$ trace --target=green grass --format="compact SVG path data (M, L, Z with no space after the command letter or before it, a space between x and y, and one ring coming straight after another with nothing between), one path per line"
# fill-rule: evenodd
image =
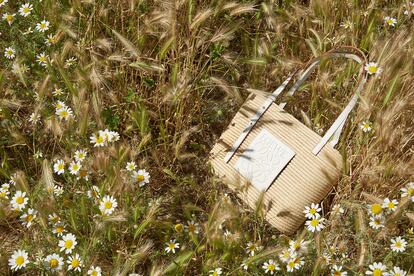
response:
M413 229L413 203L399 196L400 190L413 180L414 111L413 74L413 15L404 15L408 2L379 0L371 1L213 1L147 1L143 0L113 1L44 1L33 1L33 12L27 17L19 16L18 10L23 1L10 1L0 8L0 13L16 13L15 21L10 25L3 19L0 23L0 183L16 182L10 189L9 199L0 199L0 275L12 274L8 261L14 250L23 249L29 253L30 264L16 273L31 275L52 273L42 259L53 253L59 253L64 259L63 271L67 274L67 254L59 251L59 240L47 218L53 213L58 214L67 231L75 235L78 243L74 251L83 259L82 275L92 266L100 266L104 275L127 275L134 272L144 275L208 275L210 270L221 267L224 275L263 275L263 262L273 259L279 263L282 275L287 274L285 265L278 255L289 246L289 240L309 240L307 251L300 254L305 264L291 275L328 275L334 264L340 265L351 275L363 275L373 262L382 262L389 270L396 266L413 273L414 238ZM265 222L263 205L252 211L215 177L208 163L208 153L250 92L256 90L271 92L291 73L312 58L340 45L351 45L359 48L383 69L380 75L370 77L356 109L347 123L338 148L345 160L341 179L323 203L323 215L328 219L325 230L315 234L303 229L288 238ZM286 110L316 131L321 128L326 130L350 98L355 85L358 67L339 59L323 63L320 69L288 102ZM385 227L375 231L370 226L367 205L387 198L399 200L397 211L386 216ZM23 213L11 209L10 200L18 189L27 193L28 206L39 212L29 229L19 219ZM89 173L89 180L79 180L67 170L77 149L86 149L88 154L82 165ZM119 203L112 215L101 215L98 199L87 195L95 184L100 197L111 194ZM125 166L131 160L151 174L150 182L142 187L132 183ZM105 129L119 132L120 140L103 147L92 147L89 136ZM59 99L73 110L74 117L68 121L60 120L55 113L55 104ZM390 250L390 239L401 235L409 244L402 254ZM259 244L264 248L252 257L245 252L248 241ZM66 173L57 176L52 166L58 158L66 162ZM175 253L165 253L166 242L174 238L181 246ZM50 21L50 28L44 33L35 30L35 25L44 19ZM46 66L40 66L35 56L43 51L51 58ZM332 216L330 210L337 203L346 210L342 216ZM6 47L14 47L17 56L11 60L2 55ZM184 227L190 220L197 223L198 233L191 233ZM13 73L13 64L27 64L29 71ZM372 123L372 131L365 133L358 127L364 120ZM384 24L385 15L398 19L395 28ZM56 34L57 42L50 46L45 45L47 34ZM32 112L41 116L35 125L28 121ZM63 192L59 197L52 192L54 184L62 187ZM351 30L340 26L346 21L352 22ZM51 94L58 87L65 92L59 96ZM243 262L250 266L247 272L240 267ZM72 66L66 62L72 57L77 59ZM33 32L25 34L30 27Z

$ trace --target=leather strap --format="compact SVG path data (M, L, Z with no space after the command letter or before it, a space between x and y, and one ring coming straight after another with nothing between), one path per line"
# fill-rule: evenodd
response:
M329 51L319 57L311 60L304 66L305 70L301 74L297 81L292 86L286 95L292 96L295 92L310 75L320 63L320 62L326 58L332 58L343 57L354 60L361 65L358 88L348 104L322 138L319 144L312 151L316 156L320 151L328 142L332 138L331 145L335 146L338 141L346 120L350 113L357 103L359 93L361 92L367 78L366 74L364 72L364 65L367 61L365 55L358 49L353 47L345 46ZM260 118L268 109L275 100L284 90L296 72L288 77L265 101L252 117L247 125L226 155L224 159L225 163L229 162L248 134ZM283 109L285 107L286 103L284 102L278 105Z

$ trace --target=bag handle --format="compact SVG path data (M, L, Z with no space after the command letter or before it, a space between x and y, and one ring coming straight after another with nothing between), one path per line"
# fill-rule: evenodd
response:
M320 63L323 59L330 58L346 57L344 58L352 59L361 65L357 88L353 96L348 104L319 142L312 151L316 156L332 137L333 137L331 144L333 147L338 143L342 130L349 115L357 103L358 97L367 79L367 76L364 70L364 65L368 62L363 52L355 47L347 46L336 48L329 51L319 57L313 59L304 66L306 69L301 74L297 81L288 91L287 95L292 96L302 84L310 75ZM278 107L284 108L287 102L282 102Z
M321 140L319 144L312 151L316 156L333 135L334 137L331 143L334 147L338 141L346 120L349 114L357 103L359 93L361 92L368 76L364 72L364 64L367 63L367 59L362 51L352 46L343 46L331 50L320 56L309 61L303 68L306 68L301 74L299 78L293 86L289 90L287 94L291 97L294 93L316 68L324 58L330 58L343 57L355 60L357 62L361 65L359 76L359 83L356 92L348 104ZM228 163L256 123L267 110L275 100L284 90L298 70L297 69L294 73L290 74L286 80L270 95L252 117L245 128L229 150L223 160ZM287 104L284 102L279 105L282 109Z

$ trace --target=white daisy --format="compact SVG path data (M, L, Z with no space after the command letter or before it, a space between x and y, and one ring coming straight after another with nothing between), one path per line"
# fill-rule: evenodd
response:
M96 134L94 133L90 138L90 143L94 144L94 147L101 147L106 145L105 137L100 134Z
M89 171L83 168L81 168L77 177L77 180L83 179L87 181L89 180Z
M71 256L69 256L67 261L68 267L68 271L70 271L71 270L80 272L83 265L83 262L79 255L79 254L76 253L75 255Z
M15 209L21 211L23 210L28 202L28 198L26 196L26 192L18 191L17 190L10 202L14 210Z
M2 18L4 19L2 20L8 21L6 22L10 25L14 22L15 18L15 15L17 14L11 14L5 13L6 14L3 14Z
M49 224L53 225L60 222L60 217L55 213L51 214L48 217Z
M406 240L399 236L391 240L391 243L390 248L395 252L404 252L406 250L407 242Z
M48 46L52 46L50 45L56 44L57 40L57 37L56 36L52 34L48 34L47 38L45 40L45 44Z
M383 208L388 211L391 212L395 211L396 210L398 205L398 201L396 199L390 200L389 198L385 198L387 199L384 199L384 201L382 205L382 209Z
M63 263L63 258L58 254L54 253L47 256L46 257L44 261L45 261L45 266L51 270L52 271L59 271L62 269Z
M88 198L99 198L100 196L100 191L98 186L94 185L93 185L91 190L88 190L87 193Z
M33 9L33 6L29 3L25 3L27 4L23 4L19 9L19 12L21 16L26 17L30 14Z
M383 212L383 208L381 204L377 203L369 205L368 206L368 210L369 214L376 216L381 215Z
M65 169L65 164L63 160L61 159L57 160L54 164L54 172L58 174L59 175L64 173Z
M369 269L371 270L366 271L365 275L375 275L373 276L389 275L386 272L387 267L380 262L376 263L375 261L373 264L369 265Z
M388 26L395 27L397 23L397 20L394 18L387 16L385 17L384 18L385 25L386 23Z
M272 275L278 270L280 270L280 268L278 264L272 259L268 260L270 261L264 263L262 267L265 272L266 273L270 273Z
M16 271L25 267L26 267L27 264L29 264L28 253L24 250L15 250L9 259L8 262L9 265L12 270Z
M310 206L306 206L304 211L305 215L306 218L311 219L315 218L319 211L320 213L321 209L319 206L319 204L312 203Z
M40 21L42 22L36 24L36 30L38 30L40 32L44 32L49 29L49 27L50 23L48 21L44 20Z
M369 223L370 227L376 230L380 229L381 228L385 227L384 222L385 224L385 220L383 216L372 216L370 217L370 221Z
M292 271L299 270L304 264L304 262L301 257L298 256L297 257L296 254L292 255L291 259L289 259L286 265L286 268L288 272L294 272Z
M372 124L368 121L363 121L360 125L360 129L364 132L366 133L371 131L372 130L372 126L371 126Z
M247 271L249 267L248 266L246 263L242 263L241 266L242 269L246 271Z
M91 266L87 273L88 275L95 276L100 276L102 275L102 271L100 267L98 266L94 267L96 266Z
M165 250L167 253L171 253L170 252L174 253L177 251L175 250L180 248L179 242L178 244L175 240L171 240L165 244L168 246L165 249Z
M9 197L8 197L10 193L8 189L1 187L0 190L0 200L1 198L5 199L9 199Z
M26 213L23 214L20 218L22 222L22 224L28 228L32 225L33 222L37 215L37 211L31 208L29 208Z
M135 171L136 167L137 167L134 161L130 161L132 162L127 162L126 166L126 170L129 171Z
M136 172L136 171L133 172L132 177L134 183L138 183L139 186L142 187L146 184L149 183L150 175L145 169L141 169Z
M374 62L370 62L366 64L364 68L368 73L370 75L378 75L382 72L382 68L378 66L378 63Z
M332 276L347 276L347 272L346 271L342 271L342 267L343 266L333 265L331 269Z
M0 7L4 6L7 2L8 3L9 0L0 0Z
M389 272L389 276L406 276L407 274L407 272L403 270L396 266L394 266L394 269Z
M15 52L14 48L10 47L6 47L8 48L5 48L4 56L8 59L14 59L15 57Z
M414 202L414 182L409 182L411 183L408 183L406 187L401 189L401 196L404 197L410 197L411 201Z
M187 225L185 225L185 229L190 233L195 234L199 234L200 230L200 227L198 223L193 221L193 220L187 222Z
M209 276L217 276L222 274L222 268L217 268L209 271Z
M60 118L58 119L63 119L67 121L70 117L73 117L73 112L71 108L66 106L56 110L56 115Z
M58 100L56 104L54 104L54 106L56 110L60 109L67 106L66 105L63 101Z
M58 245L61 249L60 248L61 253L63 250L66 254L70 254L77 244L76 238L73 234L69 233L62 237L62 240L60 240Z
M315 217L315 218L309 220L305 223L307 227L308 231L315 232L321 231L325 226L324 227L324 223L323 225L325 219L323 218L317 213Z
M60 88L56 88L53 92L52 90L52 95L55 96L59 96L63 95L63 90Z
M54 185L53 188L53 193L56 197L60 197L63 193L64 191L62 187L58 185Z
M29 122L33 124L34 126L40 119L40 115L35 112L33 112L29 117Z
M289 250L292 252L298 252L296 253L302 252L300 253L305 252L307 251L307 247L310 242L308 241L300 240L302 241L296 241L290 240L289 243Z
M100 201L100 205L99 208L103 214L108 215L112 214L117 206L117 202L115 198L112 196L107 195L103 197L104 198Z
M285 248L282 252L283 253L279 254L279 258L282 262L287 263L291 258L291 253L290 249ZM294 252L293 254L295 254Z
M87 154L87 152L85 150L81 149L79 150L77 150L74 155L75 160L79 162L81 162L86 158Z
M58 236L58 237L62 237L64 233L65 232L66 232L65 226L64 223L60 222L56 223L53 227L52 232Z
M37 61L39 65L46 67L47 67L48 59L49 61L49 56L47 55L43 52L44 53L37 54L36 57L36 61Z
M77 175L82 167L83 166L79 163L81 162L76 162L72 161L69 166L69 172L73 175Z

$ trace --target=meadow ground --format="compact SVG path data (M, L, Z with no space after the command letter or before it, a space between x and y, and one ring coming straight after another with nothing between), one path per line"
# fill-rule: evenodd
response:
M414 3L398 0L297 1L105 0L62 0L24 1L0 0L0 161L0 275L74 274L105 275L260 275L264 274L321 275L405 275L414 272L414 123L414 43L413 39ZM289 74L312 58L340 45L359 47L373 64L367 69L369 80L350 119L346 125L338 147L345 159L342 176L322 205L323 228L320 232L304 226L292 237L279 233L264 220L264 207L250 210L214 176L208 164L208 153L249 93L257 91L271 92ZM318 133L326 130L351 96L359 68L352 62L337 60L324 62L322 66L289 102L285 109Z

